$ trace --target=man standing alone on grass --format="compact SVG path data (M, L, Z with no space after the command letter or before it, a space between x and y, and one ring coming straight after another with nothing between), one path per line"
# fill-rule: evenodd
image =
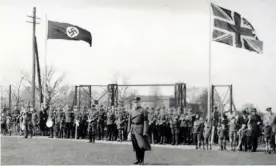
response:
M149 125L147 112L140 106L140 99L138 96L135 101L136 104L134 108L130 113L128 124L128 131L131 136L131 139L134 151L136 152L136 161L132 164L139 164L143 165L144 163L144 159L145 151L151 150L151 148L148 137L148 127Z

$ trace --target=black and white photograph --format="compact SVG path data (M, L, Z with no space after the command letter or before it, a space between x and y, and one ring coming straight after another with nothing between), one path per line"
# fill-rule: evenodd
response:
M23 0L0 0L0 65L1 165L276 165L276 38L274 34L276 27L276 0Z

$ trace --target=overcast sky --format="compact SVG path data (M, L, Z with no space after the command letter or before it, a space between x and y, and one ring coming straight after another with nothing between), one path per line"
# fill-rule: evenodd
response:
M206 87L208 83L209 4L207 0L74 0L65 0L61 1L51 0L44 1L30 0L19 1L9 0L1 0L0 5L1 36L0 41L0 78L1 85L6 86L20 80L20 71L25 70L31 72L32 54L32 25L25 22L30 19L25 15L31 15L33 6L37 6L37 15L41 18L40 23L37 27L37 34L41 66L44 67L45 23L45 15L47 14L49 20L71 23L91 31L93 38L93 45L91 49L86 42L56 40L48 40L47 64L52 65L60 72L67 74L67 82L73 85L78 84L108 84L113 73L117 72L129 77L129 83L135 84L144 83L173 83L181 81L187 83L187 87ZM235 10L252 23L260 40L264 40L264 54L260 55L255 53L221 44L212 42L212 84L233 84L234 92L234 101L238 108L246 103L253 103L262 110L269 106L276 108L276 81L275 77L276 65L276 39L274 33L276 25L276 0L212 0L216 4L229 9Z

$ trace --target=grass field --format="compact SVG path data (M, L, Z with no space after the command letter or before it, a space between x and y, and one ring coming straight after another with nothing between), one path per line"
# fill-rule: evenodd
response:
M1 164L8 165L34 165L60 165L64 164L69 165L91 165L95 164L100 165L106 165L110 164L115 165L130 165L134 160L134 154L132 148L129 144L116 144L102 143L90 144L80 140L68 140L52 139L40 138L24 139L20 137L15 137L1 136ZM194 150L192 146L187 146L182 148L153 147L151 152L146 152L145 164L156 165L195 165L200 164L209 165L226 164L230 165L234 164L247 165L251 164L260 165L276 165L276 154L266 155L262 152L250 153L225 151L221 152L217 150L208 151L198 150Z

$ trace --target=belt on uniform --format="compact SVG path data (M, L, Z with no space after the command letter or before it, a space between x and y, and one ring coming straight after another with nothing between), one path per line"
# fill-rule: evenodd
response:
M130 123L133 125L142 125L142 123Z

